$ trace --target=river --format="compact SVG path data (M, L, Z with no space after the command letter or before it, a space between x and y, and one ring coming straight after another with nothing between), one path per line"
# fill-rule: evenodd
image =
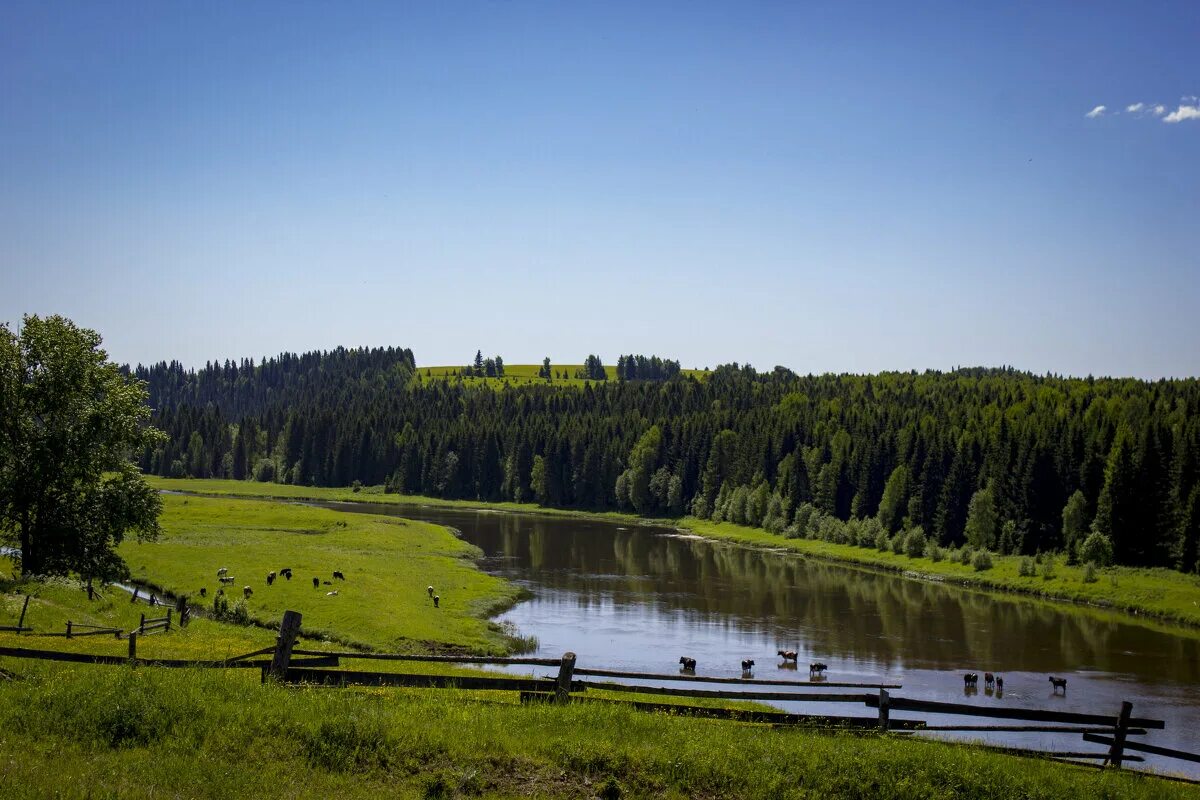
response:
M481 568L528 589L534 596L496 618L538 641L537 654L554 657L573 650L581 666L673 673L682 654L698 660L698 674L737 677L743 657L756 659L755 677L808 680L806 665L798 672L781 664L776 650L796 650L801 666L819 660L829 665L828 680L900 683L896 696L991 706L1029 707L1116 715L1123 700L1132 701L1134 715L1166 720L1166 731L1152 731L1147 742L1196 752L1200 746L1200 634L1114 613L912 579L815 560L782 550L766 550L704 539L665 527L621 525L606 521L425 507L334 503L327 507L359 512L407 516L449 526L484 552ZM1013 746L1098 750L1074 735L988 734L987 740ZM872 716L867 707L783 704L784 710ZM1200 777L1193 764L1147 756L1146 766ZM981 678L985 670L1004 676L1004 693L986 692ZM972 720L895 712L894 718L919 718L938 725ZM967 694L961 677L966 670L980 673L979 691ZM1068 678L1067 694L1053 694L1049 675Z

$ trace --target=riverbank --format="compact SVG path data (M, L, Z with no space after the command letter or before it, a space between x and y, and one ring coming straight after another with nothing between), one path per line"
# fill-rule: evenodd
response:
M381 486L360 489L307 487L240 481L148 478L159 489L191 492L208 495L417 505L512 512L607 520L629 524L660 524L684 528L698 535L763 547L782 548L812 557L890 571L906 577L949 582L964 586L1030 595L1046 600L1089 605L1196 628L1200 626L1200 578L1169 570L1112 567L1097 571L1095 582L1085 582L1084 567L1067 565L1060 556L1047 577L1043 564L1032 577L1020 575L1021 557L993 555L993 568L978 573L972 566L944 560L940 561L809 539L790 539L760 529L687 517L679 519L649 519L616 512L599 513L543 508L534 504L488 503L383 493Z
M392 517L346 514L330 510L268 500L166 495L161 520L164 535L155 543L124 542L120 549L136 581L165 590L173 595L187 594L192 602L212 607L218 588L217 569L226 568L233 582L225 586L231 612L236 613L240 601L248 620L275 629L287 609L303 612L305 634L351 645L394 652L428 652L438 650L502 654L521 646L489 618L521 599L521 589L475 568L480 552L442 526ZM437 608L425 589L431 585L440 599ZM284 567L292 569L294 578L288 581L280 573ZM267 584L267 572L280 574L272 584ZM249 586L253 594L244 599L243 587Z

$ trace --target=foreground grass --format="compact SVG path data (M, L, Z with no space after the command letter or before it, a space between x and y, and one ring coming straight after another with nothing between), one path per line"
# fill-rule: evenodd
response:
M137 579L200 603L199 588L206 587L210 604L218 586L216 570L224 566L236 580L227 590L232 601L241 599L243 585L254 590L246 608L254 621L276 627L286 609L301 611L305 635L331 637L343 642L389 650L423 650L438 646L482 652L504 652L511 646L502 632L486 617L518 599L520 590L500 579L478 571L472 561L480 552L440 526L390 517L356 515L286 503L167 495L161 523L165 534L155 543L126 542L120 551ZM296 577L266 585L266 573L291 566ZM436 610L426 592L426 585L434 585L442 601ZM312 577L333 582L314 589ZM345 574L346 580L331 581L335 569Z
M595 513L543 508L534 504L453 500L383 493L381 486L360 489L308 487L226 480L165 479L152 477L147 480L157 488L222 496L269 497L310 500L416 504L438 507L473 508L559 516L574 516L618 521L626 524L653 523L682 527L702 536L758 546L784 548L814 557L893 571L909 577L947 581L983 588L1028 594L1046 599L1086 603L1138 615L1146 615L1191 626L1200 626L1200 577L1170 570L1111 567L1100 572L1096 582L1084 583L1082 567L1069 566L1060 558L1052 578L1019 576L1019 556L993 556L994 568L980 573L968 565L907 556L816 540L790 539L760 529L687 517L675 520L650 520L616 512Z
M1197 796L1191 788L1154 779L1015 758L965 747L924 741L828 735L639 713L620 707L589 704L519 706L508 693L484 700L481 692L325 689L259 685L257 675L239 671L169 670L56 666L0 658L11 679L0 678L0 794L7 798L64 797L376 798L382 794L400 797L683 797L1078 798L1168 798Z

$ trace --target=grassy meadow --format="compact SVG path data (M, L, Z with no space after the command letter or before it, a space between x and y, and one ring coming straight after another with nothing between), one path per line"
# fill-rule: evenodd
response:
M462 380L467 384L476 384L500 387L506 385L521 385L535 383L548 383L555 386L582 386L595 381L574 377L577 371L584 369L582 364L563 365L551 363L551 371L556 374L564 372L569 376L565 378L554 377L548 382L537 374L542 367L541 363L535 364L513 365L505 364L505 375L501 378L487 378L461 377L461 372L465 365L455 366L423 366L418 368L416 376L420 381L454 380ZM681 369L682 374L702 379L709 373L703 369ZM608 372L610 381L616 381L614 364L607 364L606 368Z
M253 593L246 605L252 620L275 627L286 609L302 612L304 634L387 651L408 651L446 648L484 652L506 652L510 643L488 616L519 598L519 589L480 571L473 564L479 550L455 537L445 527L391 517L357 515L287 503L166 495L160 541L149 543L126 542L120 549L136 580L187 596L200 605L199 588L207 588L209 605L218 587L217 568L227 568L236 581L226 590L231 602L242 599L242 586L251 586ZM268 571L292 568L294 580L277 579L271 587L265 582ZM425 590L433 584L440 598L440 608L435 609ZM334 570L344 573L347 580L332 580ZM313 588L312 577L323 580L319 588Z

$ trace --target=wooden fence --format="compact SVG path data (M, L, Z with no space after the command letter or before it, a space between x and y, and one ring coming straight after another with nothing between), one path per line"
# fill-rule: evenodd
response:
M1199 754L1129 740L1166 727L1164 721L1132 716L1132 704L1126 701L1115 715L1018 708L978 706L892 696L901 685L881 683L825 683L636 672L577 667L575 654L568 652L558 659L523 657L505 658L314 651L294 647L300 632L301 614L290 610L284 614L275 646L227 659L206 661L136 658L138 634L170 629L170 610L162 620L146 620L130 634L128 656L95 655L0 647L0 656L80 663L203 668L258 668L264 681L332 686L383 686L517 692L522 702L577 702L619 704L632 709L746 723L903 735L920 731L970 733L1046 733L1082 736L1084 742L1104 746L1103 751L1041 750L1004 746L980 745L990 749L1017 755L1072 761L1092 760L1115 767L1145 759L1136 752L1200 764ZM536 677L379 672L338 669L343 659L473 665L513 665L557 668L556 674ZM876 711L874 715L800 714L663 701L668 698L859 705ZM976 718L963 724L931 725L922 720L891 718L894 711ZM630 700L622 695L654 695L659 701ZM995 719L1002 724L979 724L979 719ZM822 689L870 690L827 692Z

